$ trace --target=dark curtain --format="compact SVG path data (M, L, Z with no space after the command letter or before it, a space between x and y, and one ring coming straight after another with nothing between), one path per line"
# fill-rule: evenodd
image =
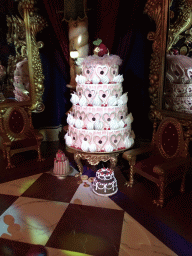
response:
M142 137L151 136L152 125L148 117L150 103L148 91L149 83L148 77L149 73L149 62L152 51L151 42L147 40L147 33L155 29L153 24L143 12L146 1L142 1L136 0L132 1L108 0L103 1L101 0L87 0L87 9L89 37L89 54L93 54L93 46L92 42L98 38L101 38L103 42L108 48L111 54L116 54L120 56L123 61L120 71L124 78L123 88L125 92L128 91L129 100L128 105L129 112L132 112L134 118L133 129L137 135ZM40 9L49 21L49 27L42 32L41 37L45 44L44 48L41 50L41 54L45 78L45 91L44 95L45 111L40 114L35 114L36 126L56 126L60 124L66 124L66 117L65 113L70 107L70 97L69 92L66 86L69 81L69 66L68 62L69 58L68 45L68 26L67 22L63 21L63 0L44 0Z

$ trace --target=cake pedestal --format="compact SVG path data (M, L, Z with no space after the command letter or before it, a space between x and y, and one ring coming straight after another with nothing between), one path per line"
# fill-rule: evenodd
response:
M81 176L83 172L83 166L81 162L81 158L83 160L87 160L89 164L94 165L94 166L99 164L100 160L101 161L105 162L110 161L110 167L112 170L116 166L118 157L120 153L125 151L126 150L121 150L114 152L109 153L103 152L97 152L93 153L89 152L84 152L80 150L75 149L67 146L66 149L68 151L72 153L74 153L74 160L76 161L79 171L79 173L74 176L76 177Z

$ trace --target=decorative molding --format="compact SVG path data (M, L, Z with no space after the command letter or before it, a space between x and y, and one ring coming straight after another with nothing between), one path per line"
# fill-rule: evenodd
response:
M149 115L151 119L155 118L155 109L161 109L162 105L162 98L164 78L164 69L165 61L166 43L167 26L168 12L168 7L169 1L165 0L159 0L151 1L153 0L148 0L145 6L144 13L146 13L151 19L155 21L156 27L156 31L148 33L148 40L153 41L152 48L153 52L151 56L150 67L149 82L150 80L149 95L151 100L151 104L150 108L151 108Z

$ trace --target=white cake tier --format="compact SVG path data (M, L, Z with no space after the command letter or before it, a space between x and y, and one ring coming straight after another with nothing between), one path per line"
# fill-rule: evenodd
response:
M133 137L132 139L132 132L130 126L128 128L128 126L124 128L115 130L101 130L103 131L94 130L78 129L74 127L69 125L68 132L65 136L66 145L74 148L79 149L85 152L111 152L129 148L133 145L134 139Z
M126 126L126 120L128 112L128 110L127 105L110 107L83 107L76 105L74 105L72 109L72 113L70 114L74 117L70 117L74 120L67 120L70 125L74 123L74 125L76 128L82 128L90 130L90 129L101 130L113 128L113 122L116 122L117 128L122 128ZM77 125L79 124L78 120L81 120L80 125L80 127Z
M101 101L100 104L103 105L111 105L114 103L114 99L110 97L113 96L115 96L117 101L117 99L119 99L122 94L122 83L116 83L112 84L77 84L76 91L80 101L80 99L84 96L86 100L86 104L87 106L92 105L96 105L99 100Z

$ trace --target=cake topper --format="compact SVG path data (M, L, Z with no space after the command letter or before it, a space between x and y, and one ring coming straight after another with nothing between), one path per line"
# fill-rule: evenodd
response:
M99 55L97 56L102 57L106 54L110 55L109 54L109 51L107 47L103 44L101 39L96 39L98 40L93 41L93 43L96 47L94 49L94 55Z

